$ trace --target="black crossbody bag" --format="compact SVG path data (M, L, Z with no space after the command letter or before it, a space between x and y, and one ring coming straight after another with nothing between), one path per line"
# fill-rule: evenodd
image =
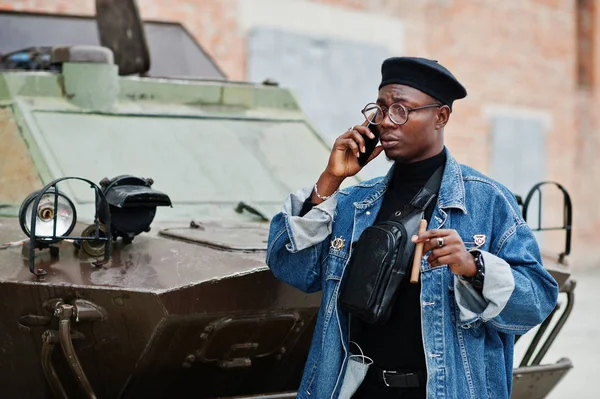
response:
M443 166L436 170L428 180L425 185L403 209L388 220L377 223L365 229L356 243L349 262L345 269L341 284L339 303L341 307L352 315L368 323L381 325L387 322L399 284L411 265L414 254L415 245L411 239L412 235L417 234L420 221L423 217L425 209L437 195L444 170Z

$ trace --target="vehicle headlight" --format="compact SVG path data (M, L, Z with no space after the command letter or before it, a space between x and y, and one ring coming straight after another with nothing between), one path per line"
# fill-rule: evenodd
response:
M41 196L37 209L33 213L33 209L39 191L30 194L23 202L19 211L19 216L20 226L23 231L29 238L31 234L32 216L35 212L36 223L35 240L40 243L47 244L55 243L71 233L75 226L77 217L75 207L71 200L56 189L52 188Z
M108 203L112 219L111 232L113 237L122 237L125 242L131 242L135 236L141 233L150 231L150 226L155 216L157 206L172 206L171 200L167 194L155 190L151 188L154 182L152 178L142 178L129 175L120 175L111 179L105 178L99 183Z
M92 181L78 177L63 177L54 180L41 189L29 195L22 203L19 212L19 221L21 229L29 238L29 242L24 243L23 250L23 255L29 258L29 271L39 277L48 273L44 268L35 268L36 253L48 250L52 259L58 259L60 247L55 244L65 239L71 239L76 243L88 240L95 250L94 254L104 255L103 259L96 259L90 263L97 266L107 263L110 259L110 222L111 218L109 206L101 189ZM82 237L70 237L77 220L77 214L73 202L59 190L57 184L65 180L79 180L85 182L94 190L95 196L93 231ZM100 254L100 247L104 243L104 250Z

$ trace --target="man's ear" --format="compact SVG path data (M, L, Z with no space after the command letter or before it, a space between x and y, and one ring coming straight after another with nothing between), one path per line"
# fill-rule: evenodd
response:
M443 106L439 108L437 113L436 130L438 130L444 128L448 121L451 113L450 109L447 105L443 105Z

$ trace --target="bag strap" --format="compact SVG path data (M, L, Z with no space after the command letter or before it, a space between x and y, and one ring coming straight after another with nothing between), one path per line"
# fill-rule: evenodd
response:
M424 188L428 188L431 192L437 193L439 190L443 176L444 168L445 170L445 165L440 165L442 166L438 167L425 184Z
M435 197L436 197L439 190L444 169L444 165L442 165L433 173L426 183L410 202L410 204L422 210L424 210Z
M413 198L405 208L411 206L420 210L424 211L431 202L437 195L441 182L445 165L438 167L425 184ZM402 212L397 212L390 220L400 221L406 212L403 208Z

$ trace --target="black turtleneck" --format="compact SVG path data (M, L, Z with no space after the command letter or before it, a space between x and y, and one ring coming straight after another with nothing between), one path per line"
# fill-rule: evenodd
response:
M422 340L420 304L420 284L410 284L410 274L406 274L400 285L390 319L385 326L375 326L362 322L357 330L359 337L351 337L358 341L365 355L370 357L378 368L386 370L395 370L405 372L426 371L425 355ZM437 168L445 164L446 160L446 154L443 150L440 154L425 160L413 163L395 163L395 168L375 223L389 219L395 212L402 209L417 193L425 184ZM432 201L425 211L425 218L430 221L436 201ZM377 397L385 398L386 393L381 391L381 387L373 387L373 393L377 392ZM361 391L369 390L369 381L367 378L361 387ZM393 390L385 390L394 398ZM425 387L421 387L424 396Z
M404 163L396 162L394 165L394 170L381 207L376 219L375 223L389 219L396 211L400 210L407 204L408 204L436 170L446 162L446 154L443 150L441 153L430 158L420 161L412 163ZM428 222L432 214L434 207L429 207L426 211L426 217Z

